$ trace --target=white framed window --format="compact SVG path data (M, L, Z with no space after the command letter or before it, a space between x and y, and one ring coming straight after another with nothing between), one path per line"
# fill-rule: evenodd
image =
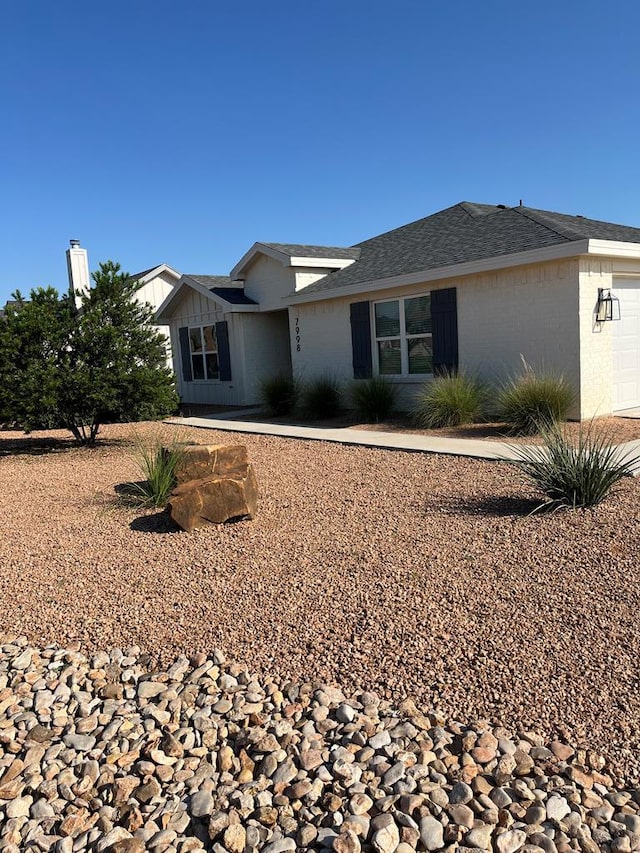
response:
M189 327L189 340L192 374L193 380L219 380L219 373L218 350L215 325L199 327Z
M427 376L433 374L433 355L431 309L431 298L429 293L421 295L377 302L373 304L374 317L375 353L378 374L393 376Z

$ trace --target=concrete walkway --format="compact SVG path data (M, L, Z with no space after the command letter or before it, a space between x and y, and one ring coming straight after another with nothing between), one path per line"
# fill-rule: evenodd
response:
M321 428L236 420L239 415L250 414L246 409L227 412L215 417L168 418L165 423L177 425L224 431L323 441L387 449L461 456L490 460L512 460L518 458L518 448L508 442L456 438L345 428ZM631 474L635 477L640 477L640 439L618 445L619 459L636 458Z
M344 444L471 457L491 460L516 458L516 452L512 446L505 442L430 436L416 434L387 432L346 428L321 428L256 422L232 419L233 415L238 413L229 412L222 417L200 417L174 418L164 421L170 424L216 430L341 443Z

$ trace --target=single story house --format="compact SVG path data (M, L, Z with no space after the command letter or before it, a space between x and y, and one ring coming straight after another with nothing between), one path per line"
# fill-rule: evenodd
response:
M460 368L496 383L519 370L523 359L534 368L562 374L575 386L576 402L572 417L584 419L640 406L640 229L520 206L511 207L463 202L348 248L256 242L227 276L182 275L156 313L157 323L169 325L179 392L186 403L249 405L259 402L260 379L282 373L308 378L325 374L347 382L381 373L399 385L406 404L419 387L440 371Z

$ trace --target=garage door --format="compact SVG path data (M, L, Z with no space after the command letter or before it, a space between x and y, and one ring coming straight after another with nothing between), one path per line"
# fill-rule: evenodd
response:
M620 321L611 321L613 364L613 410L617 411L640 406L640 279L614 279L613 295L620 300Z

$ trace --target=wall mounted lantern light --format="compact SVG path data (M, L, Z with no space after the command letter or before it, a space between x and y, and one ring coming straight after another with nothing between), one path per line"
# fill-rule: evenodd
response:
M620 320L620 303L618 298L613 296L610 289L599 288L596 309L596 322L603 322L615 320Z

